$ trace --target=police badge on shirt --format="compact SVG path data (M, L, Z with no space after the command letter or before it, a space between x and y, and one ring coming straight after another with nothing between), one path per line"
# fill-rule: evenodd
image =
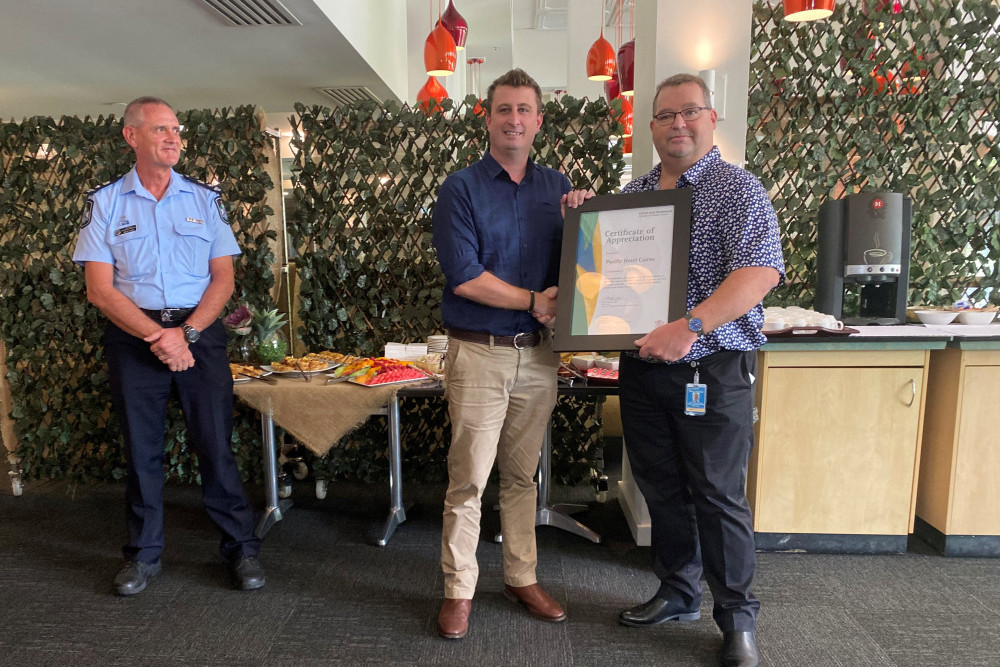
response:
M91 221L93 213L94 203L92 199L88 197L85 202L81 217L81 223L80 228L82 229L86 227Z
M228 224L229 223L227 213L223 202L221 196L215 198L215 204L218 210L220 216L223 221Z

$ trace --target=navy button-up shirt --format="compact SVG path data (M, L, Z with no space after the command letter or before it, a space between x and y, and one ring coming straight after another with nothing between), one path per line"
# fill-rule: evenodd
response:
M528 161L526 173L519 184L512 181L504 168L487 152L480 161L447 177L440 189L433 216L433 240L446 281L441 307L445 327L508 336L541 329L542 325L528 312L493 308L455 295L454 288L481 275L485 271L512 285L539 292L557 284L563 222L559 199L571 189L569 180L558 171Z
M733 271L746 267L772 267L780 274L779 284L784 283L785 273L777 217L766 191L755 176L743 169L722 160L718 147L714 148L683 174L677 181L676 188L691 188L693 193L687 300L688 312L710 296ZM674 363L687 363L722 349L747 351L756 349L767 341L761 330L763 322L763 307L759 304L747 313L719 327L696 341L687 355ZM626 185L621 192L637 192L658 190L662 166L658 163L651 171Z

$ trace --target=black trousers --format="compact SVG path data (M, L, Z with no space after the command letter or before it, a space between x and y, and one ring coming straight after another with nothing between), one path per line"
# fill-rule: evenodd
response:
M720 351L698 361L699 381L707 386L706 415L689 417L684 414L685 385L693 381L695 369L689 364L653 364L623 354L620 370L620 398L624 438L632 473L647 503L651 518L651 548L654 572L661 581L659 597L680 599L694 607L702 601L700 579L703 571L714 599L713 617L722 631L755 631L759 602L750 591L755 568L755 545L751 514L745 492L747 465L753 442L753 386L749 374L756 375L756 352Z
M261 541L255 536L253 511L246 496L231 447L233 403L233 384L226 353L226 332L220 319L201 333L200 341L190 346L196 364L184 372L171 372L151 351L148 343L127 333L109 322L104 337L113 407L120 420L127 450L126 520L129 541L122 551L125 559L153 562L159 559L164 546L163 497L164 474L163 467L166 410L170 394L175 391L180 401L188 432L187 443L197 453L205 509L222 534L220 549L224 558L231 560L242 555L257 555Z

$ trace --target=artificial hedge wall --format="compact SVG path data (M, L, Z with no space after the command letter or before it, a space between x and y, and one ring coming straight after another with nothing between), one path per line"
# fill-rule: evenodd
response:
M389 103L383 106L365 101L337 109L298 106L294 127L294 188L287 229L297 256L300 336L307 348L378 355L387 341L419 342L442 330L439 307L444 282L431 241L431 218L438 188L446 176L480 158L489 145L484 116L475 114L476 97L470 96L461 104L447 99L436 113ZM624 164L619 143L611 138L617 126L612 108L602 99L592 102L566 96L543 106L544 122L534 142L533 160L566 173L574 186L606 194L617 188ZM564 482L584 479L594 464L601 429L593 400L560 400L553 419L553 475ZM403 402L404 472L426 480L443 477L450 434L444 401ZM315 460L313 468L320 477L385 477L385 421L374 418L325 458Z
M33 117L20 122L0 123L0 333L6 346L11 399L9 410L20 446L17 451L26 478L115 479L125 474L120 430L110 410L106 366L100 342L106 318L86 301L83 270L72 263L85 191L126 173L135 160L121 133L121 120L112 116L95 119ZM185 149L177 170L198 179L217 184L223 191L233 229L244 252L236 261L237 300L260 306L270 305L273 280L270 242L277 234L268 228L268 217L274 213L265 200L273 185L266 166L273 149L252 106L217 111L197 110L178 112ZM239 410L234 444L244 476L261 477L259 421L248 409ZM169 476L186 482L197 477L196 465L185 445L185 429L178 409L169 413L166 446Z
M775 305L812 305L816 273L816 226L818 207L823 201L860 191L885 190L904 193L913 203L909 304L949 305L964 295L979 303L999 303L1000 211L1000 145L997 134L1000 111L1000 5L994 0L907 0L899 4L885 0L840 2L829 20L800 23L783 21L781 4L758 1L754 4L751 54L747 164L769 190L781 223L788 282L767 299Z

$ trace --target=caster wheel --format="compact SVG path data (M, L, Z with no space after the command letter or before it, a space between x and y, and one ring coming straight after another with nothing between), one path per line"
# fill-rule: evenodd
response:
M327 494L328 480L316 480L316 486L315 491L317 499L321 500L326 498Z
M308 476L309 470L308 465L303 461L296 462L292 472L293 476L296 480L304 480Z
M292 493L292 488L290 483L280 484L278 491L278 497L284 499L290 497Z

